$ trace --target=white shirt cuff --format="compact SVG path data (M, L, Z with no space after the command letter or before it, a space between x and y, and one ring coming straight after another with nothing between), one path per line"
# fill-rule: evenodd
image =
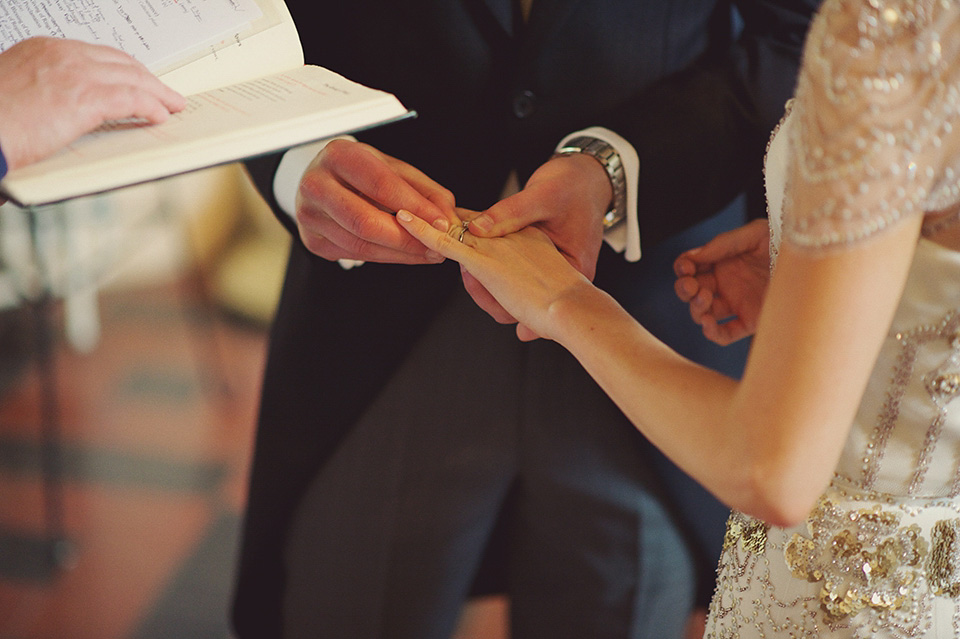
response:
M302 177L310 163L316 156L331 140L338 139L356 140L351 136L338 136L291 148L285 152L275 174L273 184L273 194L281 210L295 220L296 212L296 197ZM349 269L364 263L360 260L342 259L338 261L344 269Z
M625 223L616 226L605 233L604 238L608 245L615 250L624 254L625 259L632 262L639 261L641 254L640 233L637 212L637 203L639 172L639 157L634 147L621 136L603 127L589 127L589 128L569 134L555 148L560 149L571 139L580 136L587 136L599 139L611 145L618 152L624 170L626 187L626 216Z

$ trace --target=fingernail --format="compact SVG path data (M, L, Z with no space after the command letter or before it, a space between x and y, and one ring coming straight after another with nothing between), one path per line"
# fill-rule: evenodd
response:
M411 221L414 218L410 212L401 209L397 213L397 219L407 222Z
M493 225L493 222L489 215L484 214L468 222L471 230L479 231L482 235L488 233L491 229Z
M449 223L446 219L440 218L433 222L432 226L439 231L445 233L449 230Z

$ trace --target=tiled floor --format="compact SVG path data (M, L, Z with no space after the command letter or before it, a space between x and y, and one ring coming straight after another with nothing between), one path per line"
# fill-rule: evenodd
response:
M36 357L34 316L12 327L0 316L0 639L226 639L237 540L266 344L266 330L225 317L201 297L190 281L131 291L103 293L99 299L103 337L92 352L82 354L65 345L61 308L55 305L47 316L56 339L53 357L57 439L53 457L44 446L43 377ZM495 597L469 603L453 639L505 639L505 602ZM15 355L26 348L27 360Z
M242 506L265 344L265 331L217 315L189 286L170 285L135 291L104 293L100 299L102 339L93 351L83 355L57 341L55 368L59 423L59 492L46 490L41 422L41 379L34 361L16 370L13 382L0 392L0 639L191 639L227 637L226 611L231 585L239 515ZM46 496L59 494L67 552L63 566L54 567L49 558ZM51 314L55 334L62 335L58 307Z

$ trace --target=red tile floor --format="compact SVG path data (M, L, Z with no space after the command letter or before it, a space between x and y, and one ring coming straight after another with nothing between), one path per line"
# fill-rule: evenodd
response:
M43 449L42 377L34 348L19 366L0 325L0 639L223 639L229 637L227 615L266 340L266 330L225 317L198 295L199 288L185 282L139 290L103 293L99 300L103 336L92 353L78 353L63 342L62 309L55 304L48 315L56 341L53 355L57 410L59 491L46 491ZM489 598L469 603L453 639L505 639L505 601ZM62 536L51 533L50 513L62 513ZM62 566L50 560L52 547L64 549ZM45 508L46 497L59 494L59 510ZM30 346L36 333L30 331L15 343Z
M58 443L59 491L45 491L42 441L41 377L34 357L8 375L13 381L0 388L0 639L128 639L224 637L239 515L242 507L266 338L264 330L225 317L203 302L193 286L176 284L140 290L103 293L100 299L102 338L91 353L78 353L57 338L53 357L59 432ZM58 494L66 552L61 567L48 561L49 513L44 498ZM49 314L54 336L63 336L61 309L54 305ZM0 349L0 366L9 360Z

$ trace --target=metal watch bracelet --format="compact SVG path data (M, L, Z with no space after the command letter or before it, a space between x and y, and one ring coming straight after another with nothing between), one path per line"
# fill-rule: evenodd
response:
M615 148L604 140L587 136L578 136L567 141L555 152L554 157L578 153L583 153L591 156L599 162L606 172L611 184L613 195L610 208L604 216L603 223L604 229L608 230L626 218L626 185L625 174L620 157Z

